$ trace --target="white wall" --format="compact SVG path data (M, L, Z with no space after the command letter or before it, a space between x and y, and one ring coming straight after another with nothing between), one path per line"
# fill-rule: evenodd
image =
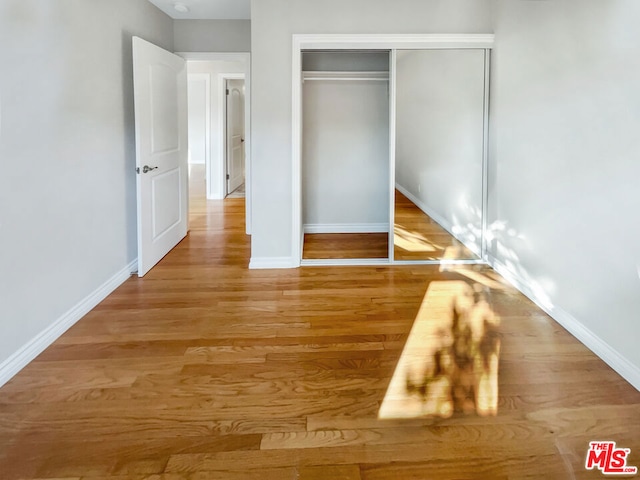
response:
M251 20L174 20L174 37L175 51L180 52L249 52L251 47Z
M245 63L236 61L217 60L205 61L196 61L188 60L187 65L188 74L204 74L209 76L210 82L210 129L211 161L208 182L208 198L215 199L224 198L224 158L222 135L224 127L222 115L224 107L221 100L221 90L225 84L219 75L226 74L242 74L246 73Z
M192 164L205 164L208 155L210 150L210 124L211 116L209 112L211 104L210 99L210 77L206 74L188 74L188 140L189 148L188 161Z
M299 254L292 250L292 124L291 51L293 33L483 33L491 31L489 2L480 0L399 0L391 3L386 0L354 0L347 3L341 0L252 0L252 129L253 141L252 166L254 203L252 246L252 261L266 266L270 261L286 263L286 259L295 259Z
M389 225L389 109L388 82L377 81L331 80L310 81L305 82L303 88L303 141L302 164L303 225L313 225L324 233L340 233L348 226L359 226L361 232L378 231L381 224Z
M634 0L552 0L541 2L498 0L494 4L497 45L494 54L491 112L492 116L492 231L491 253L502 261L507 271L580 338L621 371L640 389L640 278L640 185L640 134L640 29L640 3Z
M0 323L0 365L118 272L122 272L136 257L135 145L134 138L131 37L136 34L169 50L173 47L172 20L145 0L86 1L82 0L3 0L0 4L0 42L4 47L0 52L0 118Z
M304 51L302 58L302 71L389 71L389 51L346 51L342 52L320 51Z
M478 254L481 249L482 214L482 184L485 64L484 50L417 50L397 52L396 85L396 182L403 192L408 193L424 211Z

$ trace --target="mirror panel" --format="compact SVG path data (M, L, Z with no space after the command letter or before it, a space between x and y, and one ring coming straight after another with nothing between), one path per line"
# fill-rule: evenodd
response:
M394 260L476 260L480 258L482 241L483 167L484 133L485 63L485 50L398 50L396 65L396 178L394 241Z

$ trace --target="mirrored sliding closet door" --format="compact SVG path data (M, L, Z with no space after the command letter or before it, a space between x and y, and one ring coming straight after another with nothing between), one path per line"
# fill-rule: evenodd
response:
M485 51L481 49L444 49L440 50L397 50L396 55L396 139L393 256L395 261L478 260L482 252L483 206L483 178L485 103Z

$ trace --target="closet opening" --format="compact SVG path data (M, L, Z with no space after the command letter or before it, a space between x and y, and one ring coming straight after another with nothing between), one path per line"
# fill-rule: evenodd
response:
M389 51L367 50L316 50L302 52L302 217L303 227L302 260L364 260L368 259L389 260L389 166Z
M300 265L462 264L485 263L487 238L488 110L490 50L493 45L493 35L428 35L293 35L292 89L293 251Z

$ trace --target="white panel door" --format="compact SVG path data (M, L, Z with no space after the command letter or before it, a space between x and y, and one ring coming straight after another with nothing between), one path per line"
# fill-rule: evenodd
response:
M227 85L228 92L227 97L227 163L228 185L227 193L231 193L241 185L244 181L244 159L245 155L244 142L244 80L228 80Z
M188 150L187 111L187 80L185 63L183 59L135 36L133 42L134 92L136 139L138 238L138 275L143 276L179 242L186 236L188 223L188 184L187 161Z

